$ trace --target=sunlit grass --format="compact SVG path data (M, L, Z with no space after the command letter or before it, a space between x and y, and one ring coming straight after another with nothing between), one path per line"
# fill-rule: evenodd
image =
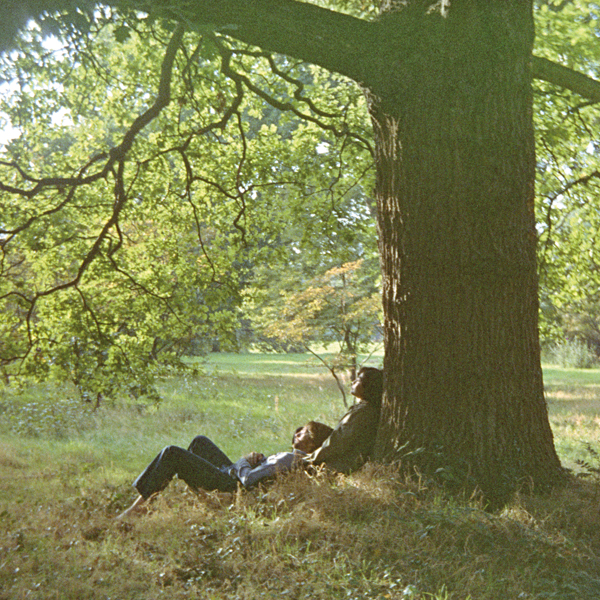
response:
M233 458L253 449L269 452L287 449L295 426L314 417L333 425L345 408L332 376L301 356L217 355L201 376L188 375L165 380L161 385L165 400L159 407L108 403L95 412L82 404L68 388L37 386L20 395L3 389L0 399L0 598L70 599L253 599L484 600L541 599L590 600L600 598L600 486L592 468L600 466L593 451L600 452L600 372L546 368L548 407L557 447L563 463L591 476L548 496L516 498L501 514L490 514L468 499L449 498L431 482L401 477L393 468L371 465L351 477L297 473L255 490L197 497L175 480L150 506L148 515L123 523L113 518L136 497L130 481L165 444L186 445L198 432L210 436Z
M547 365L544 369L545 387L551 425L555 436L555 444L563 465L578 472L583 471L578 461L598 462L589 452L588 447L591 446L593 450L600 452L600 369L570 369Z

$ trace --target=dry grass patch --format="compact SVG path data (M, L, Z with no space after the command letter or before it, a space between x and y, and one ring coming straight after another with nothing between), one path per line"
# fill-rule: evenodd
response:
M164 598L249 599L270 598L321 599L463 599L554 598L581 600L600 598L600 514L600 489L595 482L578 482L547 497L522 497L500 514L485 513L477 504L446 499L441 490L417 480L408 480L390 468L371 466L350 477L327 474L292 473L263 488L231 494L208 494L198 497L177 481L149 505L149 513L122 523L112 517L132 499L128 486L99 486L84 497L67 494L34 498L29 506L19 502L1 510L0 565L0 599L19 598Z

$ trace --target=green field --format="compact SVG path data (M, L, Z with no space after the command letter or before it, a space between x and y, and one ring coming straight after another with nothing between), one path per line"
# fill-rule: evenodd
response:
M545 382L551 422L562 463L582 474L570 485L545 497L520 497L498 514L487 514L473 501L448 498L435 484L417 479L407 480L392 469L371 465L352 476L292 474L262 489L197 497L176 481L151 504L149 514L119 523L113 517L136 497L130 482L164 444L186 445L200 432L217 441L233 459L253 449L267 453L288 448L293 429L311 418L333 424L345 410L341 395L329 372L307 355L217 354L198 364L199 373L164 380L160 385L165 399L159 406L105 404L97 411L82 405L69 388L42 384L20 391L5 387L0 393L0 600L23 598L58 599L253 598L484 599L600 599L600 479L594 469L600 467L600 371L545 367Z

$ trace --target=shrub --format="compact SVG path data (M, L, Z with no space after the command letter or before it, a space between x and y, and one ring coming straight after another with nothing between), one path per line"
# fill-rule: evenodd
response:
M597 357L585 342L578 340L567 340L557 343L548 350L548 362L558 365L565 368L591 368L597 364Z

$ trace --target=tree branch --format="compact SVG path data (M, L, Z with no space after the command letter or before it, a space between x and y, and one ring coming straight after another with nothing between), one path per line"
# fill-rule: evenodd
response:
M595 103L600 101L600 82L581 73L553 62L545 58L533 56L532 69L534 78L539 79L570 90Z
M335 366L331 366L320 356L311 349L308 344L304 343L303 342L303 346L307 352L311 354L319 360L330 372L334 378L339 389L342 395L344 406L347 410L348 405L344 388L335 370Z
M36 184L31 189L17 188L0 182L0 190L30 198L35 196L44 189L51 188L64 188L69 187L78 188L95 182L106 177L111 171L115 163L123 160L130 149L135 139L142 129L158 116L161 111L170 103L170 90L173 66L176 54L181 42L185 29L182 25L178 25L172 35L167 47L161 69L158 92L154 102L146 111L137 117L123 137L122 141L118 146L111 148L108 154L104 153L95 156L86 164L77 177L60 177L36 179L28 175L17 164L1 162L0 165L15 169L25 181ZM101 170L95 173L84 177L83 175L89 167L105 159L108 159Z
M135 120L125 135L120 145L110 151L111 158L123 159L130 149L136 137L141 130L159 115L162 110L169 104L170 100L171 81L173 66L176 54L184 33L184 27L178 25L169 41L163 62L161 68L161 74L159 83L158 94L152 106Z
M383 73L390 72L389 57L375 51L380 42L390 34L382 21L367 21L296 0L180 0L177 9L167 9L172 17L194 26L210 26L235 39L258 46L265 50L288 55L342 74L367 87L381 78ZM534 77L573 91L594 102L600 102L600 82L583 74L544 58L533 56L533 73ZM155 8L158 3L154 2L148 9Z
M388 57L377 51L377 46L388 43L389 32L380 21L368 21L297 0L177 0L141 0L135 3L136 9L185 24L194 29L216 29L233 38L262 48L266 50L294 57L344 75L367 87L385 77L389 70ZM545 58L533 56L533 77L569 89L594 102L600 102L600 82ZM5 20L0 29L0 50L10 47L12 39L28 17L36 17L45 12L65 7L65 0L30 0L24 4L22 0L3 0L9 14L13 13L14 18ZM76 8L89 9L94 0L68 0L67 5L70 10ZM118 9L131 9L131 0L104 0L106 4ZM563 2L553 6L562 8ZM125 150L124 144L118 149Z
M378 29L374 23L307 3L293 0L181 0L174 7L165 2L164 15L183 22L192 28L209 27L240 41L257 46L267 51L288 55L347 76L360 83L367 82L376 71L375 64L381 61L380 56L374 56L373 47ZM155 14L161 3L152 1L146 8Z

